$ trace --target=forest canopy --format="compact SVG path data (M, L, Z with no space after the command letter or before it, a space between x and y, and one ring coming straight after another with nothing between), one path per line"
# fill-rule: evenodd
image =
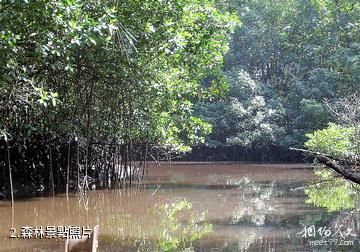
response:
M0 126L2 134L23 140L35 135L52 135L58 137L77 136L87 141L149 142L184 151L195 144L204 143L209 146L241 146L245 148L268 148L272 146L302 146L306 139L305 135L336 121L323 100L333 103L359 90L360 76L359 3L353 0L331 1L309 0L273 1L153 1L5 1L0 4L1 54Z
M213 1L204 0L194 1L83 1L78 0L56 1L28 1L2 1L0 5L0 73L0 128L3 136L21 141L37 136L67 137L76 136L88 142L126 142L130 140L134 142L149 142L167 146L176 150L186 150L189 146L202 141L205 135L212 127L192 114L194 101L208 99L222 94L228 89L221 70L223 55L227 52L229 35L238 23L238 17ZM200 81L206 78L211 79L210 85L206 88L199 85Z
M360 91L360 2L355 0L324 1L320 0L282 0L278 1L262 0L251 0L249 1L230 1L231 6L238 11L241 25L236 28L230 43L230 49L225 58L224 72L230 85L229 92L220 102L211 104L201 102L197 104L197 114L206 121L215 125L207 143L210 146L241 146L252 150L264 148L269 150L270 146L289 147L302 147L307 138L306 134L327 127L329 122L338 122L327 104L331 105L352 94Z
M0 1L0 166L2 172L0 176L1 194L13 198L13 188L21 187L25 193L47 190L53 192L71 188L81 191L89 188L89 182L110 188L112 182L139 180L144 174L147 159L150 155L155 160L159 159L158 150L168 153L188 151L194 145L205 141L205 137L211 130L211 125L193 114L195 102L215 99L223 95L229 87L222 71L223 57L229 48L229 37L240 20L230 6L211 0L130 1L64 0L46 0L34 1L24 0L20 1ZM207 87L200 84L205 79L209 80Z
M203 148L204 160L217 160L216 154L226 160L249 160L246 156L259 150L267 155L252 155L257 161L278 160L283 153L289 153L288 147L302 147L308 139L307 146L311 151L328 148L330 138L340 142L334 147L326 150L331 153L359 156L359 113L355 113L352 122L345 122L339 105L352 95L357 99L360 87L360 3L355 0L269 0L217 1L213 0L125 1L67 0L25 1L0 1L0 166L4 168L0 182L7 181L12 169L17 177L27 173L34 184L45 184L54 189L54 177L59 184L77 176L79 185L81 175L88 176L87 169L91 167L95 177L107 184L116 174L121 177L122 171L115 167L121 162L146 160L149 145L166 149L165 154L188 151L194 146L216 149L213 154ZM232 158L225 152L226 148L231 148ZM283 148L281 154L273 148ZM344 137L339 140L339 131ZM295 161L290 157L285 161Z

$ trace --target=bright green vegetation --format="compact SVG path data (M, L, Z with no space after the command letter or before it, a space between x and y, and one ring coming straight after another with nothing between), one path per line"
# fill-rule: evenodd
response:
M266 146L270 144L285 146L301 146L305 140L304 134L324 127L333 119L323 102L323 98L338 99L359 90L359 3L353 0L341 1L300 0L282 1L229 1L220 5L213 1L173 1L166 3L159 1L140 2L128 1L118 3L111 1L74 1L18 1L12 4L2 3L0 7L1 14L1 64L1 116L0 127L3 133L21 139L25 139L34 135L46 135L65 136L73 134L88 140L126 140L155 142L183 150L194 144L202 142L211 129L210 123L215 126L208 142L217 145ZM225 68L222 68L223 56L229 49L228 40L230 32L239 24L238 19L242 21L230 40L230 50L225 59ZM207 123L192 114L194 102L197 106L197 115ZM218 102L208 103L215 98Z
M334 173L328 169L324 170L324 165L315 164L318 181L314 184L306 187L305 192L308 196L307 202L325 208L329 211L334 211L358 208L357 202L359 197L359 193L360 187L358 183L353 183L358 181L359 175L357 171L358 167L359 153L359 127L358 114L359 106L358 97L354 100L351 95L350 97L342 100L330 108L335 115L337 120L341 125L330 123L328 127L306 135L308 138L304 145L308 150L314 151L320 155L325 155L331 158L343 170L335 169L340 177L334 177ZM341 178L342 175L352 170L356 172L351 174L353 180L349 181ZM355 110L355 113L350 112Z
M340 177L334 177L334 173L320 165L316 164L316 173L318 181L314 184L306 187L305 192L308 196L307 203L311 203L317 206L322 207L330 211L335 211L349 209L353 209L357 207L356 203L359 196L360 185L359 185L346 180ZM323 153L336 159L345 160L349 162L355 161L354 157L358 157L356 142L356 136L354 127L347 126L342 126L331 123L327 128L320 130L314 132L306 135L308 138L304 145L310 150Z
M341 178L334 178L332 173L328 170L320 169L316 171L316 175L320 178L320 182L310 185L305 188L305 193L309 198L305 201L308 203L316 205L314 206L322 207L326 209L331 212L335 211L353 209L356 207L356 202L359 195L358 191L360 187L352 184L349 182Z
M327 154L331 156L341 158L345 158L352 154L356 153L356 148L354 139L355 137L355 132L354 128L350 127L341 126L333 123L330 123L328 127L324 129L315 131L315 132L307 134L306 135L309 139L305 142L304 146L311 150L316 151Z
M2 133L20 141L33 138L37 136L66 137L73 134L89 142L93 141L148 142L159 144L180 150L186 150L191 145L202 141L204 135L210 131L211 126L192 115L194 101L206 99L223 94L226 89L221 70L224 55L228 49L228 36L238 22L237 17L213 1L144 1L81 1L77 0L61 1L27 1L1 2L0 7L0 114L0 129ZM211 79L210 86L206 88L199 85L206 78Z
M209 100L223 95L228 88L222 72L223 56L228 50L229 36L239 22L237 16L225 5L211 0L132 1L93 0L43 1L0 1L0 112L1 158L0 165L4 171L0 177L0 184L8 183L12 165L14 172L15 181L20 177L35 185L58 189L74 180L80 185L80 179L89 175L106 186L115 178L115 166L121 161L126 166L138 156L146 156L151 147L160 147L168 151L187 151L193 145L204 141L204 136L211 131L211 125L193 114L194 103L200 100ZM209 80L208 86L202 86L200 81Z
M303 146L305 134L326 127L334 118L323 102L325 98L333 102L359 90L360 77L359 54L360 48L359 25L360 7L358 2L353 0L336 1L302 0L280 1L261 0L216 2L208 0L196 1L121 1L71 1L18 1L11 3L2 2L0 6L1 47L0 78L0 128L1 132L21 141L39 136L66 137L73 134L86 141L149 142L185 152L194 144L204 143L205 136L212 132L205 143L212 146L236 145L246 147L265 148L269 146Z

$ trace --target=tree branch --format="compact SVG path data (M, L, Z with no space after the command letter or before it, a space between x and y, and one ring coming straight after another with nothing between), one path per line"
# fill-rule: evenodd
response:
M339 174L344 178L358 184L360 184L360 172L357 172L352 166L351 168L351 163L346 160L342 160L336 159L326 154L318 152L302 149L294 148L290 148L290 150L300 151L306 153L313 155L318 162L323 164L327 167L330 168ZM340 165L339 162L343 163L345 165Z

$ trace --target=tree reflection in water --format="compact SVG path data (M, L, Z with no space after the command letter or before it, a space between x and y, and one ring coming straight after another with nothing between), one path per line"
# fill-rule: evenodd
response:
M190 252L194 251L193 242L202 238L213 231L213 225L206 222L206 216L205 212L199 213L195 212L192 208L192 203L185 199L177 199L173 200L170 200L165 203L160 204L149 210L151 215L154 216L154 223L146 235L141 228L133 241L133 247L139 252L153 251L162 252ZM134 226L134 223L128 218L129 222L123 224Z
M191 211L192 207L192 203L184 199L172 201L174 202L165 203L155 207L157 214L161 219L160 223L161 231L158 236L156 244L157 251L184 251L188 252L193 251L193 247L192 242L200 239L205 235L212 232L212 225L205 222L206 217L204 212L199 215ZM181 222L181 214L191 216L187 222Z
M217 176L216 183L221 184L225 184L227 187L235 190L233 197L227 198L224 203L226 204L226 201L236 201L235 207L231 210L229 223L223 223L238 226L243 226L244 228L237 231L236 237L236 241L221 244L218 251L248 251L254 244L259 243L259 239L264 238L264 243L267 242L265 227L264 227L270 215L279 214L279 209L276 204L276 197L281 196L282 194L281 189L276 187L275 181L263 183L252 180L246 176Z
M351 230L358 235L360 230L359 226L360 216L359 212L360 206L359 198L360 187L359 185L339 177L335 177L331 171L322 167L316 167L315 173L317 177L316 181L305 187L304 191L307 196L306 203L311 204L326 209L326 211L333 214L333 218L328 221L329 227L335 230L339 227L343 230Z
M252 182L248 177L243 177L235 181L231 179L226 183L231 184L235 184L237 187L237 189L242 191L242 198L247 197L246 201L242 200L234 210L232 213L232 217L231 224L236 224L244 221L253 223L257 226L261 226L265 224L266 215L276 210L270 203L271 196L274 192L274 183L271 183L269 187L265 188L261 187L259 184ZM246 204L243 203L246 202Z

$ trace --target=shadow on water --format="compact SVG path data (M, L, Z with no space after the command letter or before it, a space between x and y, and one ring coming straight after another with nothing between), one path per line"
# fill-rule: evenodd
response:
M311 242L336 238L320 236L318 228L336 233L336 226L351 228L359 217L352 209L334 211L330 212L323 208L304 203L309 198L305 193L307 186L315 177L312 169L299 169L298 166L274 165L208 164L185 165L177 164L169 168L165 166L151 169L149 175L140 186L118 190L101 190L88 192L86 199L80 200L76 197L65 198L63 194L50 198L35 198L15 202L15 218L14 227L19 231L22 226L62 226L70 225L91 227L100 223L99 251L218 251L359 251L358 237L348 236L342 240L356 240L354 245L318 245ZM4 228L0 232L0 251L46 251L63 251L63 241L54 239L10 239L8 230L11 226L11 207L5 202L0 202L0 226ZM306 230L307 237L303 237L303 230L312 226L317 230L314 237Z

